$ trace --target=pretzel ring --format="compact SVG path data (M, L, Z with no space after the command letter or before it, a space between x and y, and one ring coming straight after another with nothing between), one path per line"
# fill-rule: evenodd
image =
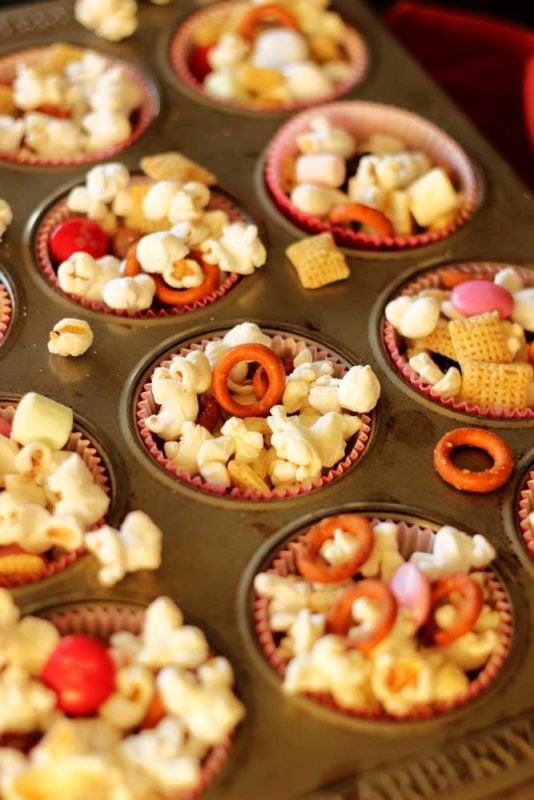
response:
M438 645L448 645L470 631L475 624L482 610L484 599L482 588L478 583L466 574L455 573L437 581L432 590L432 612L437 604L446 597L453 593L459 593L462 597L463 603L457 610L456 617L452 626L447 628L440 628L432 616L428 629L433 642Z
M252 40L254 36L254 29L258 22L270 19L274 20L282 26L298 30L299 26L298 22L294 15L276 4L265 4L253 7L242 19L237 32L245 39Z
M394 237L394 229L390 220L381 212L375 209L360 203L343 203L333 207L329 214L328 220L334 224L338 224L348 222L357 222L372 226L380 237Z
M215 398L220 407L228 413L240 418L259 416L267 416L272 406L277 404L281 400L285 387L285 372L283 364L279 358L270 348L260 344L243 344L231 348L224 354L215 367L212 374L212 387ZM231 369L238 363L244 361L258 362L265 371L269 383L267 391L255 404L245 405L238 402L231 396L228 386L228 379Z
M337 516L325 518L311 527L300 544L296 556L296 564L303 577L312 582L328 583L340 581L353 576L361 565L368 559L374 544L374 534L370 523L365 517L354 514L342 514ZM319 549L326 540L333 538L336 529L341 529L353 535L358 540L358 548L354 555L346 562L338 564L328 564L319 555Z
M437 444L434 450L434 466L441 478L455 488L460 490L479 493L489 493L503 486L511 476L514 466L514 460L513 453L505 442L497 435L484 429L467 427L453 430L444 435ZM480 449L487 453L494 461L493 467L479 472L458 468L452 463L451 456L453 450L461 445Z
M378 622L369 629L366 625L365 629L348 638L346 644L349 649L357 649L367 654L381 641L386 637L393 627L397 613L397 604L395 598L387 585L378 579L364 579L355 584L355 586L348 589L331 609L327 615L326 628L329 633L345 636L354 623L352 609L354 602L360 598L366 598L374 602L379 608L381 616Z
M191 257L200 263L204 272L204 279L200 285L187 289L174 289L167 284L159 274L152 275L156 285L156 295L159 300L166 305L181 306L193 303L208 295L218 287L220 271L217 265L206 263L198 251L191 251ZM143 272L137 256L137 244L133 244L127 255L123 275L127 277L132 277Z

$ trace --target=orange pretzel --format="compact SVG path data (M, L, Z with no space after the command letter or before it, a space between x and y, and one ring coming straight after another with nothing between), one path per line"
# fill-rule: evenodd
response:
M229 414L242 418L257 416L267 416L272 406L277 404L281 400L285 387L285 372L283 363L271 349L261 344L243 344L229 349L222 357L214 368L212 376L212 387L215 398L220 407ZM231 396L228 386L229 373L234 366L243 361L258 362L265 371L268 381L268 389L258 402L250 405L243 405Z
M472 275L453 268L443 269L439 274L440 282L445 289L452 289L461 284L475 279L478 280L484 280L491 281L493 280L492 276L481 274L483 275Z
M459 490L481 493L489 493L503 486L511 476L514 466L514 460L513 453L505 442L495 434L483 429L466 427L456 429L445 434L439 441L434 450L434 467L443 480ZM452 463L451 456L453 449L463 446L471 447L483 450L493 459L494 463L490 469L478 472L459 468Z
M210 294L218 287L220 271L217 265L206 263L198 251L191 251L191 257L202 265L204 273L204 279L200 285L187 289L174 289L167 284L159 274L152 275L156 285L156 296L163 303L168 305L181 306L195 302ZM142 271L137 255L137 244L133 244L127 255L123 275L127 277L133 277Z
M306 534L303 541L299 545L296 557L297 566L300 572L308 581L324 583L336 582L353 576L370 555L374 542L374 534L370 523L365 517L354 514L343 514L337 516L325 518L311 527ZM358 541L358 550L347 562L329 565L319 555L319 549L326 540L333 538L336 529L341 529L355 536Z
M357 222L368 225L374 228L379 236L386 237L394 237L394 229L390 220L381 212L375 209L360 203L343 203L335 206L330 212L328 220L334 224L339 224L347 222Z
M251 41L254 37L254 30L257 24L265 20L273 20L282 26L298 30L299 26L297 19L287 10L276 4L263 4L252 8L242 19L237 32L245 39Z
M428 627L429 633L433 642L438 645L448 645L470 631L475 624L482 610L484 599L482 588L478 583L466 574L455 573L437 581L432 590L432 601L431 621ZM460 607L456 608L457 613L453 625L449 628L440 628L432 614L437 604L453 593L457 593L461 595L463 601Z
M342 636L346 636L350 628L355 625L352 612L353 603L360 598L366 598L377 604L381 613L381 619L370 629L366 628L360 632L356 629L355 634L347 638L347 649L357 649L367 654L381 641L388 635L394 625L397 613L397 604L394 596L386 584L377 579L365 579L358 582L345 593L329 611L326 621L326 628L328 632Z

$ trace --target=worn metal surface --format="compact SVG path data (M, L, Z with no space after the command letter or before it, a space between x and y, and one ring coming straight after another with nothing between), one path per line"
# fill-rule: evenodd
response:
M4 400L34 389L70 405L111 459L114 493L113 520L127 507L145 509L164 530L164 564L157 574L132 575L110 592L97 585L94 563L85 557L51 580L13 592L27 613L64 603L103 599L143 603L163 592L178 600L189 620L200 623L214 644L236 666L238 690L248 709L226 768L205 795L206 800L279 800L302 797L319 800L476 800L503 797L525 800L534 798L534 570L518 537L515 519L516 493L534 456L534 422L478 421L499 431L517 457L515 477L505 488L488 496L464 495L445 485L432 469L432 447L443 433L470 420L419 398L390 368L378 332L382 309L396 282L420 268L450 260L530 261L533 254L532 198L515 175L378 23L365 6L355 0L339 0L337 6L366 37L371 51L367 78L347 96L401 105L437 123L462 144L480 171L484 186L481 207L470 222L448 240L400 255L350 254L351 279L312 293L301 288L283 250L299 234L270 205L261 184L262 151L287 114L229 113L197 99L178 82L167 61L168 42L178 23L198 5L187 0L164 8L142 3L138 34L115 46L94 37L72 21L70 4L55 2L9 10L0 16L0 55L21 47L62 39L95 48L143 66L161 94L161 112L148 131L119 159L135 170L142 155L175 147L217 172L221 185L265 225L269 256L267 266L244 280L218 303L187 315L154 321L129 320L88 312L53 290L36 268L32 252L34 210L81 180L86 169L38 169L0 164L0 194L11 203L16 217L0 249L0 266L13 291L16 317L0 350L0 398ZM383 504L437 522L448 522L486 535L499 550L498 566L508 584L515 611L515 634L509 662L491 689L469 705L430 721L403 723L365 722L319 711L308 702L285 698L247 633L247 565L278 530L351 503L374 509ZM153 360L179 342L198 338L206 329L225 328L245 319L298 331L377 369L382 385L375 437L363 458L342 479L309 496L262 504L218 499L186 487L161 472L141 448L131 409L139 378ZM88 319L95 333L94 352L80 360L64 360L47 354L48 333L58 319L68 314Z

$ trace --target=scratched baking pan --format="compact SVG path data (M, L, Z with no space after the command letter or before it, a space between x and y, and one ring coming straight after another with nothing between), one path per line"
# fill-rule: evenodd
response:
M203 795L208 800L478 800L497 798L529 800L534 796L534 569L520 525L519 505L534 464L534 422L530 419L477 418L418 394L394 367L383 339L384 307L393 294L424 270L457 263L500 262L529 266L533 258L532 197L518 178L358 0L340 0L334 5L365 40L368 61L360 81L335 101L358 100L399 106L431 121L459 143L475 168L480 189L477 208L461 228L439 241L398 251L346 250L351 278L315 291L303 290L283 251L303 233L275 205L264 181L264 156L270 142L291 112L255 113L211 103L176 74L168 51L182 22L208 4L188 0L162 7L141 2L139 31L133 37L115 45L99 39L72 21L72 4L60 1L8 9L0 17L0 56L62 40L111 54L140 70L151 88L156 116L139 137L120 153L120 160L135 172L141 156L178 148L217 174L221 188L261 224L268 255L266 266L241 281L215 303L179 316L139 319L97 313L58 293L41 272L35 258L36 213L83 179L87 166L35 166L0 162L1 195L11 203L15 218L0 246L0 279L10 307L8 325L3 317L0 351L0 400L7 405L28 390L37 390L73 407L81 426L89 431L105 461L117 505L144 509L164 531L162 569L130 576L110 591L97 585L95 564L86 556L45 581L13 590L25 613L97 601L144 605L162 593L170 594L236 668L237 691L248 709L224 768ZM280 679L258 645L253 623L253 578L287 540L323 516L349 509L434 526L447 523L486 536L497 550L496 568L514 611L509 653L493 682L474 699L450 711L424 719L405 721L356 718L283 694ZM139 435L135 409L148 367L181 347L248 319L273 329L295 331L355 363L372 364L383 390L373 417L373 431L361 460L338 479L312 492L265 502L204 492L175 479L151 459ZM511 447L517 464L513 475L503 488L484 497L461 493L444 484L431 467L433 446L446 431L474 423L499 433ZM78 360L49 356L46 345L51 327L63 316L78 316L90 322L95 338L91 351Z

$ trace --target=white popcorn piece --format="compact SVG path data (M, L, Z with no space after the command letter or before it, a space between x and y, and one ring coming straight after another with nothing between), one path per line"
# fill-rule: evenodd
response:
M170 220L173 225L185 222L194 222L202 219L204 207L209 203L210 197L210 192L207 186L197 181L192 181L183 185L171 198L168 209L168 215Z
M180 442L170 441L165 442L164 447L165 454L175 467L191 475L198 474L198 454L203 443L212 437L212 434L205 428L190 421L185 421L181 429Z
M258 432L248 430L244 421L235 417L230 417L224 424L221 429L221 434L230 438L233 442L235 460L240 462L249 463L258 458L263 449L263 435Z
M97 221L107 220L109 214L109 210L104 202L97 197L92 197L86 186L77 186L72 189L67 197L67 206L70 211L80 213L84 213L89 219Z
M198 401L196 392L191 390L180 381L174 379L169 370L158 368L154 374L152 382L152 390L155 401L162 406L157 414L152 415L145 420L146 427L167 441L177 439L185 422L195 422L199 409Z
M129 116L133 110L142 104L142 93L140 87L130 79L125 69L122 65L117 64L108 68L97 80L89 98L90 105L93 110L103 108Z
M184 356L175 356L172 360L168 368L170 376L187 390L199 394L208 390L211 384L211 371L209 362L207 356L201 351L193 351Z
M83 355L91 346L93 342L93 333L89 325L86 321L74 318L64 318L55 324L49 335L48 347L48 351L52 354L68 357L68 356L77 357Z
M161 597L152 602L146 613L143 634L143 644L137 656L137 661L153 669L157 669L169 664L186 669L194 669L200 666L208 658L209 646L203 633L198 627L183 625L183 617L180 610L169 598Z
M2 658L5 658L5 663L23 670L31 676L39 677L44 666L61 638L55 626L47 620L31 616L28 616L14 622L13 627L2 632Z
M15 78L13 82L13 98L16 106L20 109L27 111L33 110L43 105L62 106L65 88L62 76L55 74L46 74L31 66L22 63L17 65Z
M5 545L15 543L24 543L27 550L29 545L28 538L48 522L49 515L48 511L39 505L25 501L12 492L4 491L0 493L0 544ZM47 549L48 545L42 545L37 548L37 552Z
M440 369L427 352L421 352L409 359L409 365L422 379L431 385L437 384L445 378L445 374Z
M345 442L347 429L343 416L335 412L328 412L320 417L311 425L307 429L308 435L316 450L320 458L322 467L328 468L333 467L336 463L342 459L345 454Z
M92 474L78 453L70 452L48 476L48 488L58 497L55 507L55 514L59 517L73 517L86 527L91 526L104 517L108 509L110 500L107 494L96 482Z
M170 204L176 193L180 190L181 186L177 181L165 180L167 181L158 181L151 186L144 198L142 206L143 212L148 219L157 220L168 218Z
M319 613L312 613L306 609L301 609L289 628L288 637L290 641L293 655L297 655L310 652L317 641L325 634L326 618L325 614Z
M348 201L347 195L337 189L333 189L309 183L303 183L294 187L290 195L291 202L301 212L315 216L327 216L334 206Z
M77 154L84 149L84 137L78 125L69 120L60 119L37 112L31 112L24 117L25 129L25 144L39 155L46 158L63 158Z
M215 45L208 53L208 61L213 70L219 70L233 67L238 65L248 54L250 49L248 43L237 33L232 32L230 33L223 33Z
M442 216L452 211L459 206L460 198L456 192L450 180L442 168L435 167L411 184L407 189L410 200L410 210L419 226L425 227L430 225Z
M31 477L14 474L9 474L4 476L4 489L8 491L11 495L21 502L26 502L36 504L44 508L47 504L47 496L43 487L38 485Z
M282 27L276 27L260 33L255 40L251 58L252 63L257 67L279 69L288 64L307 61L309 54L309 48L306 38L298 31Z
M24 445L36 442L44 443L52 450L61 450L67 442L72 431L73 419L73 413L72 409L36 392L29 392L22 397L17 407L12 423L11 437L20 444Z
M90 112L82 117L81 124L83 129L87 134L87 142L86 146L88 151L94 152L110 148L126 140L131 134L132 130L130 122L127 116L116 111L112 111L105 108L102 108L97 111Z
M385 311L386 318L401 335L411 339L420 338L430 335L437 326L441 310L439 301L435 298L427 296L415 298L403 295L389 302L386 306Z
M273 406L267 421L273 433L271 441L278 458L289 462L297 467L295 476L296 480L314 479L320 476L322 464L320 456L310 436L310 430L299 424L299 419L288 417L283 406Z
M204 91L213 96L222 100L243 100L247 98L239 83L235 70L231 68L221 68L210 72L205 78L203 86Z
M407 713L417 706L431 702L433 695L433 669L427 660L415 652L408 652L400 654L388 652L383 652L375 658L371 674L371 684L374 694L388 713L403 715Z
M0 241L12 221L13 217L12 210L10 206L5 200L0 198ZM0 151L1 149L1 141L0 143Z
M506 289L512 294L519 292L524 286L523 280L519 272L511 266L503 268L496 273L494 277L494 283Z
M387 583L389 583L398 567L404 563L404 559L399 552L397 539L398 531L398 527L394 522L379 522L373 527L374 541L373 548L367 560L360 568L360 573L365 577L373 577L378 576Z
M417 151L401 152L394 154L377 157L375 168L377 180L379 185L384 191L389 192L400 189L404 189L414 182L418 178L427 173L430 169L430 162L428 158L424 153Z
M159 231L140 238L137 244L136 254L140 264L144 271L148 273L156 273L163 274L165 270L171 268L174 262L183 260L189 251L189 248L178 238L169 231Z
M161 564L162 532L143 511L133 511L126 516L118 531L108 526L104 526L96 531L87 533L85 537L85 543L89 551L95 555L102 566L99 572L99 580L103 585L110 586L122 579L127 572L134 572L144 569L157 569Z
M90 299L97 299L91 291L98 281L100 269L99 264L90 254L82 252L75 252L65 261L60 264L57 272L58 282L61 290L69 294Z
M414 552L410 559L432 582L451 573L468 573L472 568L481 569L487 566L496 556L495 550L485 537L479 534L471 537L452 526L444 526L435 533L432 553Z
M205 276L201 266L198 262L192 259L185 259L179 262L176 262L166 267L163 272L163 278L166 284L176 289L189 288L200 286L204 280Z
M308 406L308 396L310 392L310 384L306 381L301 379L289 378L286 384L282 398L282 403L287 412L291 414L307 406ZM336 402L337 400L337 388L336 390Z
M377 156L390 155L400 152L405 149L405 145L403 141L388 134L378 133L373 133L359 146L360 152L369 152Z
M534 332L534 287L522 289L514 294L514 307L512 313L512 318L513 322L519 324L527 331Z
M154 676L148 668L138 664L134 664L118 669L115 676L115 691L99 708L98 712L100 717L122 730L127 730L139 726L144 718L154 694Z
M0 706L0 732L16 731L22 733L28 733L38 730L45 730L55 709L56 701L56 694L44 686L41 681L31 679L26 671L18 667L12 666L0 672L0 695L2 699Z
M19 451L19 447L16 441L1 434L0 435L0 476L14 472L17 470L16 463L16 458Z
M295 100L310 100L330 94L333 88L333 84L321 66L309 61L303 60L297 62L295 61L280 67L280 70L284 75L291 97Z
M320 555L330 564L336 565L344 563L351 560L354 555L359 551L359 543L357 538L352 534L340 528L336 528L333 533L333 537L326 540L319 550Z
M455 367L450 367L440 380L433 385L434 392L439 394L443 400L453 397L459 396L462 386L462 377L460 371Z
M231 484L230 477L226 465L229 460L235 452L235 446L234 439L229 436L220 436L218 437L209 439L202 444L198 452L197 460L199 473L206 481L222 488L228 488Z
M322 414L326 414L330 412L341 413L341 408L338 396L338 391L341 380L327 375L318 378L310 388L306 399L308 404Z
M262 344L268 347L272 347L272 338L263 332L256 323L244 322L234 326L223 336L223 343L228 347L232 347L244 344Z
M87 0L76 0L74 11L75 19L86 28L93 31L99 36L113 42L117 42L132 35L137 29L137 4L135 0Z
M452 702L463 696L467 691L469 687L469 680L463 671L456 665L450 662L447 662L440 667L434 668L433 685L433 697L434 701L447 703Z
M330 153L337 154L346 159L350 158L354 153L356 148L354 139L350 133L342 128L334 126L328 118L323 116L318 115L311 120L310 125L311 131L301 134L297 138L297 143L299 150L303 153Z
M154 280L148 275L144 274L139 274L132 277L124 277L114 278L106 282L103 291L103 300L109 307L117 310L140 311L148 309L152 304L156 288Z
M60 516L55 514L49 516L42 524L32 529L22 543L25 549L31 552L43 552L52 548L57 547L70 552L81 548L83 544L83 530L78 518L72 516Z
M346 374L342 378L338 388L338 397L340 405L345 409L359 413L368 413L375 407L380 397L381 389L379 381L371 367L368 365L364 366L358 365L350 368Z
M0 115L0 152L11 153L17 152L21 145L25 130L25 122L21 119L16 119L7 115Z
M252 274L256 267L260 267L266 262L266 249L258 237L258 230L256 226L239 222L235 222L224 228L221 238L217 240L209 239L203 243L202 248L205 260L209 263L218 265L221 270L245 275Z
M14 602L12 597L8 590L0 588L0 629L4 630L11 628L17 624L20 618L20 613L18 608Z
M444 655L452 662L462 669L467 671L478 669L484 665L499 643L499 638L497 634L494 630L487 630L481 633L471 631L456 639L453 643L442 648Z

